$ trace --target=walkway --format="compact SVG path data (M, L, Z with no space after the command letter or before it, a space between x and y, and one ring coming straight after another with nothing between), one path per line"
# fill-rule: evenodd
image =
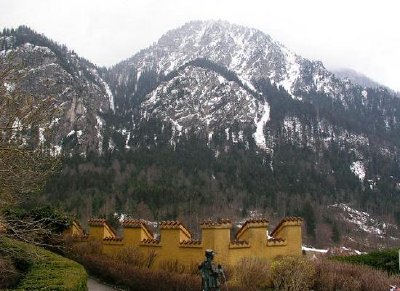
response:
M91 277L89 277L87 281L88 290L91 291L112 291L119 290L103 284L99 282L95 279Z

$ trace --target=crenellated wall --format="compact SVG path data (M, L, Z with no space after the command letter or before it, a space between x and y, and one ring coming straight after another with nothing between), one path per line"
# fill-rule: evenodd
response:
M97 240L102 242L102 252L106 254L115 254L123 248L131 247L137 248L145 253L151 253L155 255L155 261L153 267L157 268L164 262L172 262L177 261L181 264L186 265L197 264L203 260L206 249L213 249L217 254L215 259L218 263L232 265L238 263L241 258L254 256L271 260L277 256L300 256L302 243L301 229L302 219L297 217L289 217L282 220L268 237L267 233L269 222L265 219L254 219L246 221L231 242L230 235L232 224L228 219L221 219L216 221L206 220L201 223L201 241L193 240L190 232L180 221L163 221L159 223L160 233L160 239L156 239L143 220L126 220L122 223L123 229L123 237L117 237L116 233L104 219L89 219L89 231L88 240ZM80 224L73 224L74 228ZM80 233L77 229L73 233Z

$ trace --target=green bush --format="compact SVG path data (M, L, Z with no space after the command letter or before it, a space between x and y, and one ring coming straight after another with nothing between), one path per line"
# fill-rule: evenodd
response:
M355 264L360 264L365 265L381 270L388 272L390 274L395 274L399 273L398 249L387 249L387 250L370 252L371 253L361 255L343 256L334 257L333 259L344 262Z
M87 274L84 268L77 263L58 255L40 248L21 242L9 239L4 237L0 237L0 251L4 250L14 261L17 269L25 269L26 273L14 289L21 290L87 290Z

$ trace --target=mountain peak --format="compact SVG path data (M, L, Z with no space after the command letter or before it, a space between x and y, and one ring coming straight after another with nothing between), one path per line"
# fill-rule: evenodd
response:
M296 83L299 79L301 68L305 60L292 52L284 46L259 30L242 26L219 20L214 21L195 21L189 22L178 28L170 31L163 35L156 44L140 52L126 62L140 71L152 70L165 75L175 70L186 63L195 59L204 58L223 66L236 73L242 81L252 88L252 80L269 79L278 86L283 86L288 92L295 92Z

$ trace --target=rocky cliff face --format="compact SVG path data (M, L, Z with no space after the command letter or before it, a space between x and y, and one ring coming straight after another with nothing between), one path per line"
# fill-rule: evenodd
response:
M40 142L48 145L55 154L59 154L63 146L80 153L90 150L101 150L102 128L104 121L100 114L113 110L113 98L108 86L100 76L97 68L89 62L78 57L74 52L70 51L64 46L59 45L25 27L21 27L16 30L10 31L4 31L0 39L0 56L3 69L11 66L12 70L7 73L8 85L18 88L16 94L28 94L34 96L38 103L45 98L51 97L56 100L54 105L58 109L44 127L49 127L53 129L42 136Z

